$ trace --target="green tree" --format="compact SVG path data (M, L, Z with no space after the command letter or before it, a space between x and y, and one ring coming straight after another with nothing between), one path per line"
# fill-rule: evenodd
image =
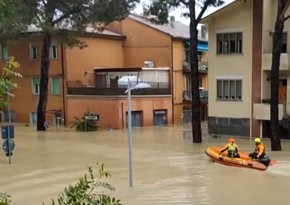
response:
M2 68L2 72L0 78L0 107L1 109L5 109L8 106L9 102L9 97L14 97L14 93L13 95L12 90L14 88L18 88L18 84L12 81L13 79L13 77L23 77L19 73L15 71L19 66L19 63L15 61L13 57L10 57L6 62L4 67Z
M198 31L197 27L201 20L205 12L209 6L220 6L225 2L222 0L151 0L151 4L145 8L145 13L150 14L154 16L153 20L158 23L168 23L168 18L169 12L173 9L179 7L186 7L189 11L183 15L189 17L190 21L190 57L192 93L192 129L193 143L202 143L201 128L200 107L199 84L198 58L197 44L198 42ZM200 10L198 13L196 8L199 6Z
M288 9L290 4L290 0L277 0L277 12L274 29L273 38L272 62L271 69L271 100L270 104L271 108L270 114L271 114L270 120L271 126L271 151L280 151L282 150L280 138L279 121L278 114L279 116L279 110L278 106L279 100L278 94L279 86L279 75L280 63L280 59L282 48L282 38L284 27L285 21L289 19L290 15L286 16L286 12Z
M15 3L13 9L9 10L8 4L4 6L3 11L8 12L7 16L12 17L16 15L18 16L15 22L19 22L19 25L24 25L40 29L43 35L43 41L41 54L40 77L40 89L39 100L37 108L37 131L45 131L46 129L44 125L46 109L48 98L48 82L50 62L49 54L52 38L55 38L62 42L63 45L85 47L85 42L77 41L77 36L86 33L88 27L99 30L102 30L105 26L111 22L124 19L139 0L56 0L25 0L21 1L13 0L7 0L8 2Z

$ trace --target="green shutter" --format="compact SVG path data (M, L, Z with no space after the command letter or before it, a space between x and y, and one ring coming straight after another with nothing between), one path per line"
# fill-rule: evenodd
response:
M6 45L2 45L1 48L2 46L2 60L4 61L8 60L9 56L8 55L8 49Z
M60 81L59 77L53 77L52 80L52 95L60 95Z
M33 85L39 85L40 83L40 79L37 77L33 77Z

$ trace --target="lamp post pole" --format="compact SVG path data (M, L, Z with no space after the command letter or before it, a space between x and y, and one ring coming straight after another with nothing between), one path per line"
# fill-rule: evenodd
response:
M131 137L132 133L132 124L131 107L131 83L129 78L128 81L128 87L127 91L128 103L128 121L128 149L129 171L129 186L132 187L133 187L133 181L132 164L132 141Z

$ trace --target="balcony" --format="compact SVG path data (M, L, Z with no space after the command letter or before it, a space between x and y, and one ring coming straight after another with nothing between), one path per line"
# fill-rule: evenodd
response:
M290 70L290 55L287 53L283 53L281 54L280 63L280 71L286 71ZM265 71L269 71L271 70L272 58L272 54L270 53L264 53L262 56L262 69Z
M198 61L198 66L200 74L201 73L207 73L208 69L208 62L206 61ZM184 63L183 68L184 72L190 72L191 70L189 62L184 61Z
M67 91L68 95L91 95L112 96L126 96L125 92L127 88L125 85L125 87L121 87L117 85L103 86L97 85L99 86L77 86L70 82L68 85ZM132 89L131 94L134 95L171 95L171 90L169 86L169 83L153 83L147 82L152 86L149 88L144 88Z
M270 103L258 103L254 104L254 118L257 120L270 120ZM280 104L278 105L279 111L279 117L278 115L279 120L282 120L284 112L284 108L282 104Z
M192 95L191 91L187 90L185 91L183 91L183 97L184 101L191 101L192 99ZM203 100L207 100L208 98L208 91L201 91L200 89L200 99Z

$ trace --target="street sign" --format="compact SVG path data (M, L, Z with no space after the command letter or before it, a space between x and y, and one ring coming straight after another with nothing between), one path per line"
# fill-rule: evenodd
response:
M2 126L2 139L4 140L10 138L14 138L14 126L12 125L4 125L6 126Z
M85 115L85 120L93 120L98 121L99 119L99 115Z
M13 151L15 147L15 142L11 139L7 139L3 141L3 145L2 146L3 150L7 153L9 153Z

